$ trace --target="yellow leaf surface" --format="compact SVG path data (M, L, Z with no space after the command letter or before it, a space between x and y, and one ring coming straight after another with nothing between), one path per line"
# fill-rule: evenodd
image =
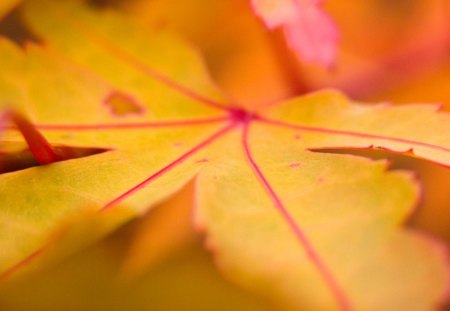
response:
M37 167L2 176L2 205L7 207L0 212L3 224L0 235L7 243L0 259L2 270L14 265L26 253L33 253L47 238L45 233L52 228L57 221L84 206L95 206L102 208L115 204L130 196L132 201L126 203L141 210L173 193L193 177L201 164L202 156L195 153L228 126L215 121L223 112L213 107L198 105L197 98L183 92L162 77L158 79L113 56L107 64L102 64L91 55L88 59L108 72L97 73L77 65L72 61L58 57L53 52L34 46L29 46L25 54L10 43L2 40L1 57L8 60L0 88L3 106L12 106L42 124L41 128L48 128L47 138L54 144L81 147L97 146L111 151L77 161L67 161L58 163L43 170ZM141 58L150 61L146 51L160 51L153 61L164 58L167 67L172 67L173 74L187 83L189 79L207 92L209 83L195 53L170 35L158 35L141 49ZM131 116L116 116L104 102L113 93L132 94L133 98L145 109L145 113ZM143 187L146 179L152 180L150 171L172 161L184 162L183 166L174 165L173 171L168 169L164 181L154 183L152 188ZM172 57L165 52L167 45L186 57L179 69L174 64L175 53ZM10 143L22 138L18 133L13 132L4 139ZM69 128L53 126L62 120ZM18 216L23 206L30 206L26 213ZM88 52L99 53L94 44L91 50L86 46ZM93 23L97 22L95 15L88 15ZM41 12L40 2L36 4L37 13ZM78 8L80 16L88 13ZM140 190L134 195L133 186ZM110 14L106 19L118 18ZM114 166L121 166L121 170L115 170ZM108 81L108 76L118 80ZM46 92L50 87L55 92ZM139 181L144 183L140 186L135 183ZM110 55L109 51L102 51L106 55ZM161 122L153 122L162 119L168 120ZM192 131L185 131L187 125ZM69 32L61 34L67 37Z
M222 150L227 146L236 145L220 158L221 166L202 171L199 177L197 195L199 199L198 224L207 231L208 243L219 259L219 266L238 282L248 288L252 288L276 301L283 301L287 310L434 310L432 300L418 302L410 297L433 297L437 288L446 286L448 272L439 263L444 250L423 236L398 230L400 225L408 217L417 197L410 175L400 172L386 173L386 163L365 160L348 156L315 153L305 150L306 136L303 142L296 143L297 132L287 129L274 129L266 125L257 124L252 126L248 135L247 151L240 149L239 134L215 147ZM434 289L421 282L425 279L442 284Z
M71 1L36 0L27 3L25 9L27 24L45 41L45 46L29 46L24 52L3 39L0 48L0 57L7 60L1 74L0 104L25 113L53 146L89 147L102 148L105 152L83 158L68 160L0 175L0 219L3 224L0 230L0 271L7 275L29 262L28 256L40 250L54 228L86 206L94 206L101 214L123 204L139 214L172 195L196 177L196 223L203 230L221 268L238 284L272 299L282 306L299 310L433 310L441 303L448 288L448 271L443 247L431 238L400 228L417 201L417 185L408 173L386 171L386 164L348 155L337 155L318 152L322 148L382 148L420 157L450 166L450 115L436 112L435 107L416 105L397 107L365 105L353 102L336 92L324 91L252 111L242 110L213 86L197 54L174 36L163 31L148 33L111 11L97 12L86 9ZM4 143L23 142L23 137L12 127L6 127Z

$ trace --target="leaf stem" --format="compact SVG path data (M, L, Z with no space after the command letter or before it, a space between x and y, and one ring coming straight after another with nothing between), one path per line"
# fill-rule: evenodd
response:
M56 162L61 160L52 147L42 134L38 131L34 125L21 115L15 112L10 112L9 117L14 124L21 133L25 140L30 150L37 162L41 165L45 165Z

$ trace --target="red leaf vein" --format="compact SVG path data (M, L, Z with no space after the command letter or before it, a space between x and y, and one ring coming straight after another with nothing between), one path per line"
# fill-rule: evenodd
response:
M318 127L296 124L289 123L277 120L269 119L260 117L256 120L269 124L277 126L299 130L335 135L349 136L362 138L377 139L395 142L408 144L413 146L417 146L424 147L440 151L450 152L450 148L448 148L428 143L412 140L396 137L359 132L349 131Z
M58 10L58 12L54 12L56 16L68 23L77 31L82 34L91 41L91 42L117 58L119 60L128 65L133 67L144 74L189 98L210 107L225 110L229 109L224 104L208 98L185 86L175 81L166 75L142 62L125 50L114 44L100 34L96 33L90 28L79 21L72 18L69 13Z
M267 179L254 159L250 149L248 140L249 132L249 124L245 124L242 137L242 142L248 162L252 169L258 180L269 196L273 203L285 222L286 222L305 251L306 254L316 268L335 298L341 310L346 311L352 311L353 309L351 303L346 294L337 281L325 263L315 249L311 242L302 229L296 222L294 218L287 209Z
M229 120L228 115L223 117L209 118L171 121L149 122L130 123L108 124L37 124L36 127L41 130L45 130L66 131L64 130L73 131L107 130L139 129L150 128L177 127L211 124L214 123L223 122Z
M109 209L121 202L138 191L144 188L149 184L173 169L188 159L200 150L205 148L236 126L236 123L232 122L227 125L216 132L205 140L200 143L169 164L147 178L143 181L129 189L105 205L100 211L104 211Z

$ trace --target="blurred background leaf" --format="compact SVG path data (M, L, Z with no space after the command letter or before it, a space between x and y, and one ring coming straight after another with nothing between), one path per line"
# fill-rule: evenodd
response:
M265 304L250 294L236 288L223 279L214 265L211 257L202 245L201 237L188 225L191 216L187 213L191 208L191 201L183 201L189 195L190 185L177 196L157 207L141 219L133 221L106 239L80 252L69 259L57 265L51 265L22 277L0 285L0 309L11 311L50 311L65 310L69 311L128 310L132 311L149 310L190 310L194 311L221 310L226 311L230 310L255 311L270 310ZM165 235L186 238L186 243L166 242L166 247L161 247L167 240ZM161 242L151 242L147 245L140 243L147 239L154 241L155 237L146 236L153 231L161 238ZM124 280L124 272L133 272L132 278L129 273ZM142 258L135 259L138 249ZM181 226L170 226L177 221Z

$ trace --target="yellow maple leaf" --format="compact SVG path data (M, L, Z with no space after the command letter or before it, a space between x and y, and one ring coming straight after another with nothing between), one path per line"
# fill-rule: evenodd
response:
M124 204L138 215L176 192L192 179L196 179L195 225L206 231L209 246L215 254L219 265L229 277L242 286L264 295L285 307L300 310L432 310L443 300L448 288L448 273L444 248L432 239L400 228L417 201L417 185L408 173L386 171L386 164L358 157L317 152L324 148L380 148L416 156L446 165L450 164L450 115L436 112L436 107L420 105L393 107L385 105L369 106L353 102L335 91L323 91L253 111L245 110L224 95L212 84L198 55L173 35L163 32L148 33L113 12L94 12L69 1L29 1L25 7L26 22L44 42L45 46L29 45L25 53L4 39L0 44L0 57L6 61L0 80L1 106L27 115L53 146L104 149L102 153L0 175L0 219L4 225L0 229L0 269L4 276L10 276L44 251L50 232L83 207L94 206L101 215ZM5 127L4 144L24 142L14 127Z

